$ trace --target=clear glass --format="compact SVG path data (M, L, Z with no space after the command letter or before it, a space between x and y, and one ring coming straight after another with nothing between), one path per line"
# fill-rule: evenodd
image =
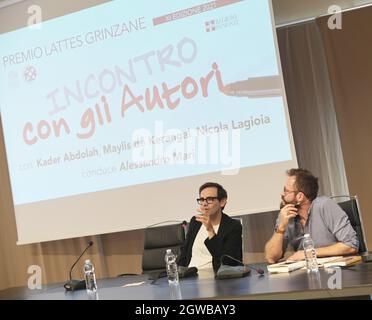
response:
M86 260L85 263L84 267L84 271L86 286L86 290L88 294L92 294L96 293L97 289L96 276L95 277L94 267L90 260Z
M314 244L309 234L305 234L304 236L304 240L303 245L304 251L307 267L308 272L317 272L318 270L318 264L317 260L316 251L314 247Z
M170 299L173 300L178 300L182 299L181 289L180 288L180 284L177 282L173 282L175 283L169 283L170 295Z
M170 249L167 249L165 257L166 269L169 283L179 282L178 267L176 261L176 255L173 254Z
M165 256L166 268L167 273L170 292L170 299L182 299L179 281L178 267L176 261L176 255L173 254L170 249L168 249Z

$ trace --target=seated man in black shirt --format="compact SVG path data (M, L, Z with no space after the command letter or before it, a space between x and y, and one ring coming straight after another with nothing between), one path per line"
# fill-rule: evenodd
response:
M181 253L178 265L187 267L208 268L212 266L216 273L221 263L221 258L223 254L228 255L238 260L242 261L242 226L240 222L231 218L222 211L227 203L227 192L222 186L216 183L205 183L199 189L199 197L197 201L200 206L197 210L200 214L193 217L190 222L189 229L186 239L181 249ZM227 257L222 259L224 264L235 265L240 264Z

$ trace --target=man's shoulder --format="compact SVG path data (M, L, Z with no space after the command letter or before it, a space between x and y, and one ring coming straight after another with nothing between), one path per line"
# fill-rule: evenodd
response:
M333 216L344 212L342 210L334 200L327 196L320 196L313 200L313 206L315 210L319 210L323 215L329 216Z
M313 203L316 204L320 205L323 204L327 203L331 201L333 201L330 197L326 196L322 195L324 196L319 196L313 200Z
M224 221L224 222L233 226L237 225L241 225L242 223L241 218L239 217L231 217L228 215L224 213L222 213L222 221Z
M201 223L197 221L195 216L193 216L190 220L190 225L195 224Z
M334 207L336 204L330 197L326 196L319 196L313 200L313 207L319 209L328 209Z

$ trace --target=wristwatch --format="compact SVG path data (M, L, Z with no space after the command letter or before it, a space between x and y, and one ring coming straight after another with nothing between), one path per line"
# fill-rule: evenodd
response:
M279 227L276 227L275 229L275 233L284 234L285 233L285 229L283 230L279 229Z

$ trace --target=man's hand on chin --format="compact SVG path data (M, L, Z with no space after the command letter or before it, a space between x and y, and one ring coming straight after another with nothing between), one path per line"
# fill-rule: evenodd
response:
M298 251L288 258L286 261L290 262L291 261L300 261L305 259L304 251L302 250L300 250Z

